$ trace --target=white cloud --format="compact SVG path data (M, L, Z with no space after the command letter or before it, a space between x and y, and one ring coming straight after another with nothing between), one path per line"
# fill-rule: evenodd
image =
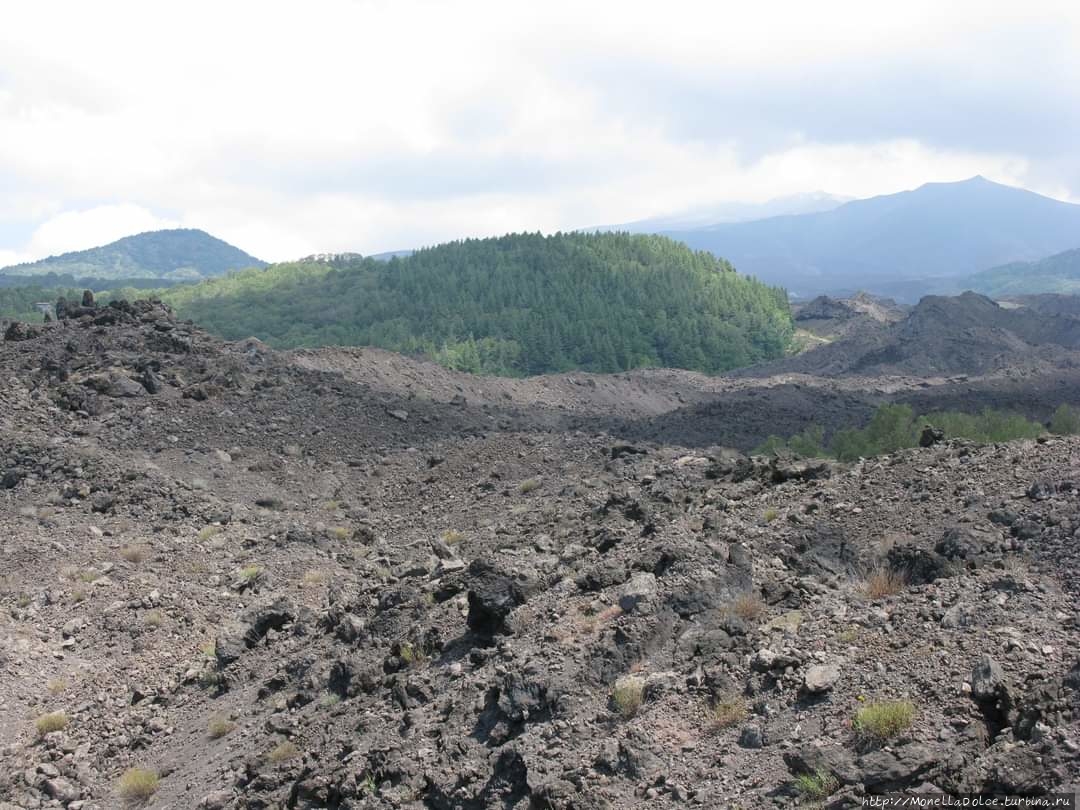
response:
M736 7L726 3L551 2L545 3L325 0L300 6L277 0L170 4L103 0L97 3L20 4L0 28L0 185L34 204L18 217L0 200L0 222L31 219L22 240L0 228L0 249L31 255L90 246L164 221L159 212L175 212L176 224L203 228L263 258L278 259L321 250L377 251L514 229L554 229L628 220L718 200L756 200L815 188L861 197L979 173L1061 196L1080 196L1080 145L1067 131L1079 121L1080 69L1080 8L1071 2L784 3L771 0ZM1026 57L1039 60L1039 70L1000 72ZM971 109L951 110L956 97L971 98ZM839 104L848 116L831 130ZM1053 129L1057 140L1035 137Z

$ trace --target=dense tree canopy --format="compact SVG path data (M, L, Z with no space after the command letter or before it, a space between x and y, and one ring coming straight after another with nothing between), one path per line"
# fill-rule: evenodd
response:
M317 263L280 264L161 293L185 316L228 338L259 337L274 346L371 345L402 352L423 352L456 369L513 376L576 369L610 372L645 366L667 366L715 372L779 356L791 341L792 325L785 291L737 274L728 263L660 236L574 233L549 236L526 234L453 242L382 262L369 258Z

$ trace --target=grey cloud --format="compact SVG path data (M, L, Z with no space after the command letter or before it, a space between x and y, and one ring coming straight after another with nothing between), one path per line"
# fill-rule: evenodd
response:
M886 139L911 138L933 147L972 151L1012 153L1036 159L1080 156L1080 70L1069 45L1052 32L1039 30L985 38L977 59L957 53L924 53L870 62L838 61L789 71L776 67L752 73L711 72L695 73L666 64L627 60L580 59L564 67L564 81L590 84L610 114L662 124L670 136L679 140L734 143L748 161L790 144L793 135L823 143L877 142ZM962 52L970 55L972 42Z

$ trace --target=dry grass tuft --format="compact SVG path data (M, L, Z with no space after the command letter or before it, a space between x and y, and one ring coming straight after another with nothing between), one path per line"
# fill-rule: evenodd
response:
M154 629L160 628L165 623L165 614L160 610L152 610L145 615L144 620L144 624L148 627Z
M282 743L269 752L267 757L271 763L278 764L288 761L295 758L301 754L300 750L291 742L287 741Z
M35 728L40 736L65 729L69 723L69 719L63 711L46 714L38 717L35 723Z
M455 545L459 544L465 540L465 534L459 530L451 529L442 533L442 540L448 545Z
M225 736L230 733L236 728L236 724L227 718L219 716L215 716L210 719L208 726L208 736L212 739L218 739Z
M222 527L215 525L208 525L199 530L197 537L200 542L205 542L223 531Z
M861 589L865 596L872 600L881 599L898 594L903 591L906 585L905 578L898 572L885 568L881 568L873 570L862 583Z
M766 604L758 594L753 592L746 592L738 596L727 608L730 613L747 622L756 622L763 617L767 609Z
M613 688L611 698L614 705L619 714L625 719L630 719L637 714L644 701L644 689L645 683L642 678L630 675L617 680Z
M719 731L741 723L747 717L747 710L744 702L738 697L732 696L718 699L708 708L708 719L710 728L715 731Z
M139 803L147 801L157 790L160 778L156 772L141 768L131 768L122 775L118 783L118 791L121 797L130 803Z
M149 551L146 546L140 545L123 545L119 553L122 558L128 562L135 564L143 562L149 555Z
M541 481L536 478L530 478L521 482L518 487L518 493L524 495L533 492L541 487Z

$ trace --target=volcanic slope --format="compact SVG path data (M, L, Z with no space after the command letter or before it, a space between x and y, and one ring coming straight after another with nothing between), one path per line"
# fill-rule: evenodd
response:
M753 458L718 448L699 450L626 440L595 425L576 431L514 401L441 400L302 365L253 341L221 344L154 303L114 304L42 327L12 326L0 346L0 532L5 563L0 608L0 807L113 809L141 791L149 808L397 808L459 810L788 806L822 792L828 807L854 806L866 794L931 785L944 790L1026 793L1077 789L1080 773L1080 631L1077 627L1080 439L1064 438L982 447L956 441L850 465Z

